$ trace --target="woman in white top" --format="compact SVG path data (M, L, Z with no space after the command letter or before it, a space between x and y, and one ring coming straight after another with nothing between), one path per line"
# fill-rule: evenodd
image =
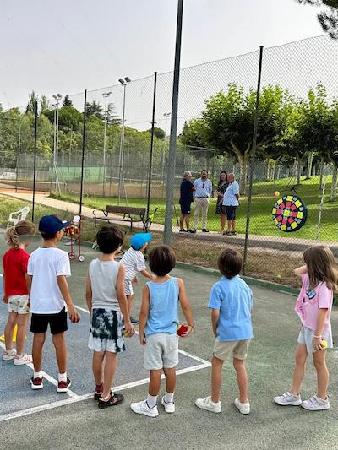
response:
M235 179L234 173L230 173L227 177L229 184L225 191L223 198L222 209L222 213L226 215L227 219L227 231L223 232L223 235L236 235L236 211L239 204L239 185Z

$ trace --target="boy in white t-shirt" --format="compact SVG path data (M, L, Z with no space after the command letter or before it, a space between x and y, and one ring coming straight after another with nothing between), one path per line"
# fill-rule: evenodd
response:
M153 278L151 273L146 270L144 253L152 237L151 233L137 233L130 238L130 247L124 254L121 261L125 269L125 291L128 301L129 314L131 323L135 324L139 323L137 319L132 317L131 315L134 297L133 283L137 283L137 274L140 273L145 277L149 279Z
M64 333L68 329L67 320L67 308L71 322L76 323L80 320L79 314L75 309L68 287L66 277L71 276L68 254L56 247L63 236L63 229L68 225L52 214L41 218L39 228L43 241L43 245L32 253L29 261L27 273L27 285L30 296L31 323L30 330L34 335L33 339L32 354L34 369L34 374L31 380L31 388L35 390L43 388L42 355L43 346L45 341L48 324L51 330L53 343L55 348L59 373L58 378L57 393L67 392L71 383L67 375L67 351Z

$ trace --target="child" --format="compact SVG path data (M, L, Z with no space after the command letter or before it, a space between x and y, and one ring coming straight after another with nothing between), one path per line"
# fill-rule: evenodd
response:
M307 249L303 255L305 265L293 271L302 279L302 287L296 302L295 310L302 322L302 326L297 340L298 344L295 357L296 363L293 375L292 385L290 391L274 398L275 403L282 405L299 405L308 410L322 410L331 409L327 391L329 380L329 373L325 362L326 354L325 347L333 348L330 320L330 315L333 299L333 294L338 282L337 268L334 257L330 249L324 246L316 246ZM305 367L308 356L312 356L314 366L317 373L317 394L302 402L300 394L301 386L304 376Z
M151 250L149 254L150 271L155 275L153 281L147 282L144 288L140 313L139 332L140 345L145 345L144 358L144 368L150 371L149 393L147 399L138 403L132 403L131 408L135 413L155 417L159 415L156 403L161 385L161 375L163 369L166 379L166 393L161 402L167 413L175 413L174 394L176 383L176 367L178 363L178 338L177 334L178 312L178 301L180 301L183 313L187 321L188 327L184 337L191 333L194 327L192 312L186 293L183 280L169 276L176 263L175 255L172 249L166 246L160 246Z
M144 253L152 237L151 233L138 233L130 238L130 247L124 254L121 261L125 268L125 293L128 300L130 320L133 324L137 324L138 320L131 315L134 297L133 282L137 282L136 274L140 273L147 278L151 280L152 276L146 269L144 255Z
M249 343L253 336L253 330L251 316L253 301L252 291L238 275L242 267L242 257L235 250L227 249L218 258L218 266L223 277L213 285L210 295L209 308L211 308L211 319L213 332L215 336L215 342L212 361L211 380L211 396L204 398L198 398L195 403L199 408L217 413L221 412L220 392L222 383L222 367L225 360L232 354L234 367L236 371L239 391L239 397L233 402L241 414L249 414L250 410L248 395L248 377L245 364Z
M35 390L43 388L42 355L48 324L51 330L53 343L55 348L58 368L58 376L57 393L67 392L71 384L67 374L67 352L64 332L68 330L67 319L67 309L71 322L76 323L80 321L79 316L74 306L68 287L66 277L71 275L68 254L56 247L64 235L63 229L68 225L53 215L42 216L38 227L43 240L43 245L32 253L29 261L27 273L27 286L30 293L31 321L30 331L34 334L32 351L34 374L31 380L31 388Z
M27 321L29 317L29 299L25 276L27 272L28 261L30 256L26 249L30 244L30 238L35 232L35 228L34 224L28 221L20 221L17 225L10 227L6 232L7 241L10 248L3 256L4 286L4 294L3 301L8 304L8 320L4 331L6 349L3 355L3 361L14 360L14 365L22 365L32 362L32 357L24 353L25 343L25 338ZM13 334L15 325L17 325L16 349L13 348Z
M134 330L128 315L128 305L124 290L124 280L125 270L123 265L115 261L115 256L123 244L123 234L116 226L103 226L96 236L96 241L102 255L91 262L89 268L89 274L86 281L86 300L88 308L91 313L91 325L89 341L89 348L94 351L92 366L96 385L94 397L99 401L98 405L101 409L121 403L124 395L111 392L113 380L117 365L117 353L125 351L123 336L123 317L126 334L132 337Z

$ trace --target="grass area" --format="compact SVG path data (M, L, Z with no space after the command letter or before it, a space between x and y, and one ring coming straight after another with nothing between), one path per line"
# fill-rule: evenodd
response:
M291 193L290 179L284 179L273 182L260 182L254 184L254 192L250 225L250 230L251 234L281 237L309 239L317 239L318 235L318 214L321 197L321 193L319 190L319 181L318 177L314 177L309 180L302 180L301 185L297 189L298 194L306 204L308 208L308 219L303 228L296 232L288 233L278 231L273 222L271 216L271 211L274 204L274 192L278 191L282 194L287 194ZM337 223L338 213L338 202L330 203L329 198L331 183L331 177L327 177L326 181L324 203L322 213L320 231L320 239L326 241L336 241L338 236L338 227ZM104 209L107 204L116 204L117 199L110 197L93 197L87 196L84 200L85 205L92 208ZM247 199L243 196L238 209L238 215L237 228L239 233L244 233L246 224ZM208 228L213 231L218 231L220 227L220 223L219 216L215 216L215 199L211 199L208 217ZM158 207L155 219L157 223L164 224L165 210L165 204L164 200L154 200L152 202L152 208ZM146 199L128 199L129 206L146 206ZM175 225L180 213L180 207L176 199L173 221ZM68 194L57 197L65 200L77 202L78 196Z

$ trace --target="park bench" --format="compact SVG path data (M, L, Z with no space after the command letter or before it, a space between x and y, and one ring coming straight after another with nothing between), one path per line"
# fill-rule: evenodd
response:
M126 221L130 223L130 231L133 232L133 226L135 222L142 222L144 231L148 231L153 220L154 215L157 209L150 216L146 215L146 208L141 208L125 206L113 205L106 205L106 209L94 210L93 215L94 221L96 226L98 222L102 221L106 221L108 223L112 223L112 218L108 215L113 214L118 215L122 215L122 220Z

